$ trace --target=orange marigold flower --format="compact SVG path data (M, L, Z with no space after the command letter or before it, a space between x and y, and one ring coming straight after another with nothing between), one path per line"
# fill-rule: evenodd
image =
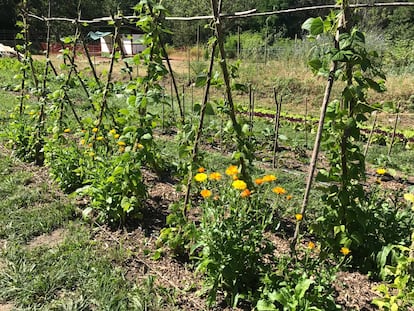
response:
M245 189L241 192L241 196L242 198L246 198L250 196L251 195L251 191L250 190L246 188L247 189Z
M205 168L203 167L199 167L201 168L198 168L197 172L198 170L198 173L204 173L205 172Z
M351 250L350 249L346 247L342 247L340 250L341 253L345 256L346 256L351 253Z
M256 185L260 185L263 184L264 180L261 178L257 178L256 180L255 178L255 183Z
M301 221L303 219L303 215L301 213L297 213L296 212L295 217L297 221Z
M410 193L406 193L405 195L404 193L404 199L412 203L414 203L414 194Z
M266 175L262 178L263 182L267 182L276 181L277 179L277 177L276 176L271 174L272 175Z
M287 190L282 187L278 187L280 186L273 188L272 191L277 194L279 195L284 194L286 194Z
M221 175L219 172L212 172L211 174L210 172L209 179L212 180L216 180L216 181L220 180L222 176Z
M239 190L245 190L247 188L247 184L244 181L240 180L235 180L234 182L233 180L232 187Z
M384 175L386 173L386 169L382 168L378 168L376 171L377 174L380 175Z
M208 177L207 178L207 174L203 173L199 173L195 175L194 179L198 182L202 182L206 181Z
M230 165L226 170L225 173L230 176L233 176L238 174L238 167L234 165Z
M316 246L314 242L310 241L309 240L307 247L307 248L311 250L315 248L315 246Z
M202 189L200 193L201 195L204 199L209 198L212 194L212 192L211 191L207 189Z

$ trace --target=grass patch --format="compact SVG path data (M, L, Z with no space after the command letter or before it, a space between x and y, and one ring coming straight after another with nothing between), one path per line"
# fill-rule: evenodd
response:
M139 286L126 280L122 269L112 264L111 252L104 252L99 244L91 239L89 228L75 223L69 225L67 237L64 243L55 248L38 247L32 250L20 246L16 244L9 246L3 254L4 269L0 274L0 301L12 301L15 305L24 310L42 309L47 310L148 310L148 308L155 310L162 310L164 302L156 293L153 279L149 278L143 285Z
M121 264L131 253L123 249L104 248L100 242L93 239L93 228L77 221L72 222L74 207L56 194L51 186L44 181L33 181L38 169L27 171L27 167L8 156L0 155L0 272L0 303L11 303L20 310L174 310L174 306L167 306L174 295L167 290L156 286L154 277L149 276L140 284L127 280ZM59 227L65 227L63 241L54 245L37 243L34 248L24 244L34 237L49 232Z
M69 219L73 218L74 207L58 198L56 191L45 181L38 183L33 182L34 175L37 171L29 172L16 169L17 163L7 156L0 155L0 228L0 238L22 243L26 242L34 236L49 232L56 228L61 226Z

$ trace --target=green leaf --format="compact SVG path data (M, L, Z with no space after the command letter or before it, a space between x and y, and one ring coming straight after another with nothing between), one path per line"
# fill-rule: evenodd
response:
M209 103L207 103L205 112L206 114L207 115L211 115L209 116L215 115L215 112L213 106Z
M237 83L233 83L232 88L232 90L239 91L246 93L248 92L248 88L246 84Z
M156 250L152 256L151 255L151 259L157 261L155 260L159 260L162 256L162 252L160 250Z
M141 138L143 140L151 140L152 139L152 135L149 133L144 134Z
M313 59L309 61L308 64L314 71L318 71L322 68L323 64L321 60L319 59Z
M295 295L297 299L302 299L312 283L314 283L315 282L310 279L306 279L302 280L296 285L295 290Z
M303 29L307 30L310 34L315 36L323 33L324 31L324 22L321 17L316 17L318 18L310 18L305 21L302 25L302 29Z
M341 233L345 232L345 225L341 225L337 226L334 226L334 236L336 236L340 233Z
M198 74L196 78L195 85L197 87L204 87L206 85L207 79L207 74L203 73L199 73L201 74Z
M265 300L262 299L257 302L256 309L259 311L270 311L277 310L274 304Z

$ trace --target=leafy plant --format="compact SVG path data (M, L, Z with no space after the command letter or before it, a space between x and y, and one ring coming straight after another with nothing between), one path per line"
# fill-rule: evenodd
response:
M289 257L283 257L279 259L274 271L265 275L262 280L263 285L259 290L260 294L260 298L257 302L256 307L257 311L271 311L282 310L286 311L303 310L339 310L341 309L335 302L332 283L340 266L330 266L313 255L315 244L309 241L306 251L301 254L302 258L297 261Z
M381 310L398 310L408 308L414 304L414 228L411 234L411 244L409 247L402 245L386 245L378 255L378 259L381 270L381 275L383 278L391 283L379 285L376 289L383 297L373 299L374 304L380 307ZM411 210L414 211L414 194L410 192L404 194L404 197L408 204L411 205Z
M197 188L202 199L199 205L201 216L199 228L200 234L198 241L193 247L193 256L197 257L197 271L206 274L204 285L208 293L208 301L210 305L215 302L219 289L224 291L226 299L231 305L235 306L240 298L248 298L260 287L260 278L269 268L268 261L275 247L265 235L266 230L274 230L279 226L276 218L276 207L283 204L286 191L283 187L273 187L273 191L277 202L272 205L263 200L266 191L271 191L267 183L271 183L276 180L275 176L271 175L256 179L257 189L248 189L245 181L238 179L239 173L237 166L229 166L226 171L226 178L218 172L211 172L208 176L205 172L196 174L194 178L198 185Z

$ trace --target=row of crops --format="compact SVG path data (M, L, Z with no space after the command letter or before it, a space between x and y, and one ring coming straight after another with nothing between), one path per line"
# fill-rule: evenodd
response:
M13 90L18 95L18 103L6 130L10 146L19 158L50 167L50 172L64 191L88 198L88 205L83 211L84 216L114 226L137 223L143 219L148 190L145 171L150 170L162 178L173 178L182 192L182 199L171 205L166 226L160 231L158 256L168 254L189 260L205 278L204 287L209 305L214 305L221 296L233 307L244 301L257 310L339 310L331 284L337 271L347 266L388 282L377 290L382 295L374 302L384 309L403 310L413 303L414 190L408 187L388 191L378 183L366 184L366 161L362 143L371 142L367 115L382 107L369 103L368 91L384 92L384 75L376 65L376 54L366 50L364 33L348 26L349 13L348 1L339 1L342 9L327 16L309 19L302 27L313 37L326 36L332 40L332 46L318 52L310 62L311 70L328 78L320 120L299 122L299 127L286 116L274 124L273 119L258 121L253 109L245 114L234 101L232 92L246 89L237 79L238 66L227 63L220 12L217 1L211 1L216 22L212 25L211 56L208 69L197 77L196 86L204 91L200 102L188 109L179 97L175 79L162 38L167 32L162 23L166 13L162 5L142 0L136 7L136 26L145 32L143 44L148 48L131 59L125 59L117 49L122 18L113 19L113 49L107 71L98 72L86 49L87 66L77 63L77 45L81 43L82 24L77 24L76 33L63 39L66 45L61 56L64 61L58 66L52 62L48 50L44 61L34 61L29 42L29 16L23 13L20 52L24 55L19 63ZM306 159L309 169L305 192L295 189L275 175L275 159L287 137L278 133L280 127L294 127L295 136L309 134L315 141L312 159ZM280 255L272 238L287 220L292 226L290 255ZM318 170L317 177L320 198L310 197L320 147L323 151L328 165ZM330 99L331 86L338 80L345 82L340 98ZM258 160L267 161L273 158L273 166L266 171L257 166ZM226 95L218 100L210 97L211 88L219 88ZM231 155L231 159L211 161L215 153ZM134 66L144 68L136 78L132 74ZM126 79L115 79L120 66ZM379 178L387 174L386 167L376 171ZM172 95L166 91L167 79L171 79ZM215 71L216 54L219 58L220 73ZM404 148L409 141L408 137L400 137ZM290 217L280 211L292 212Z

